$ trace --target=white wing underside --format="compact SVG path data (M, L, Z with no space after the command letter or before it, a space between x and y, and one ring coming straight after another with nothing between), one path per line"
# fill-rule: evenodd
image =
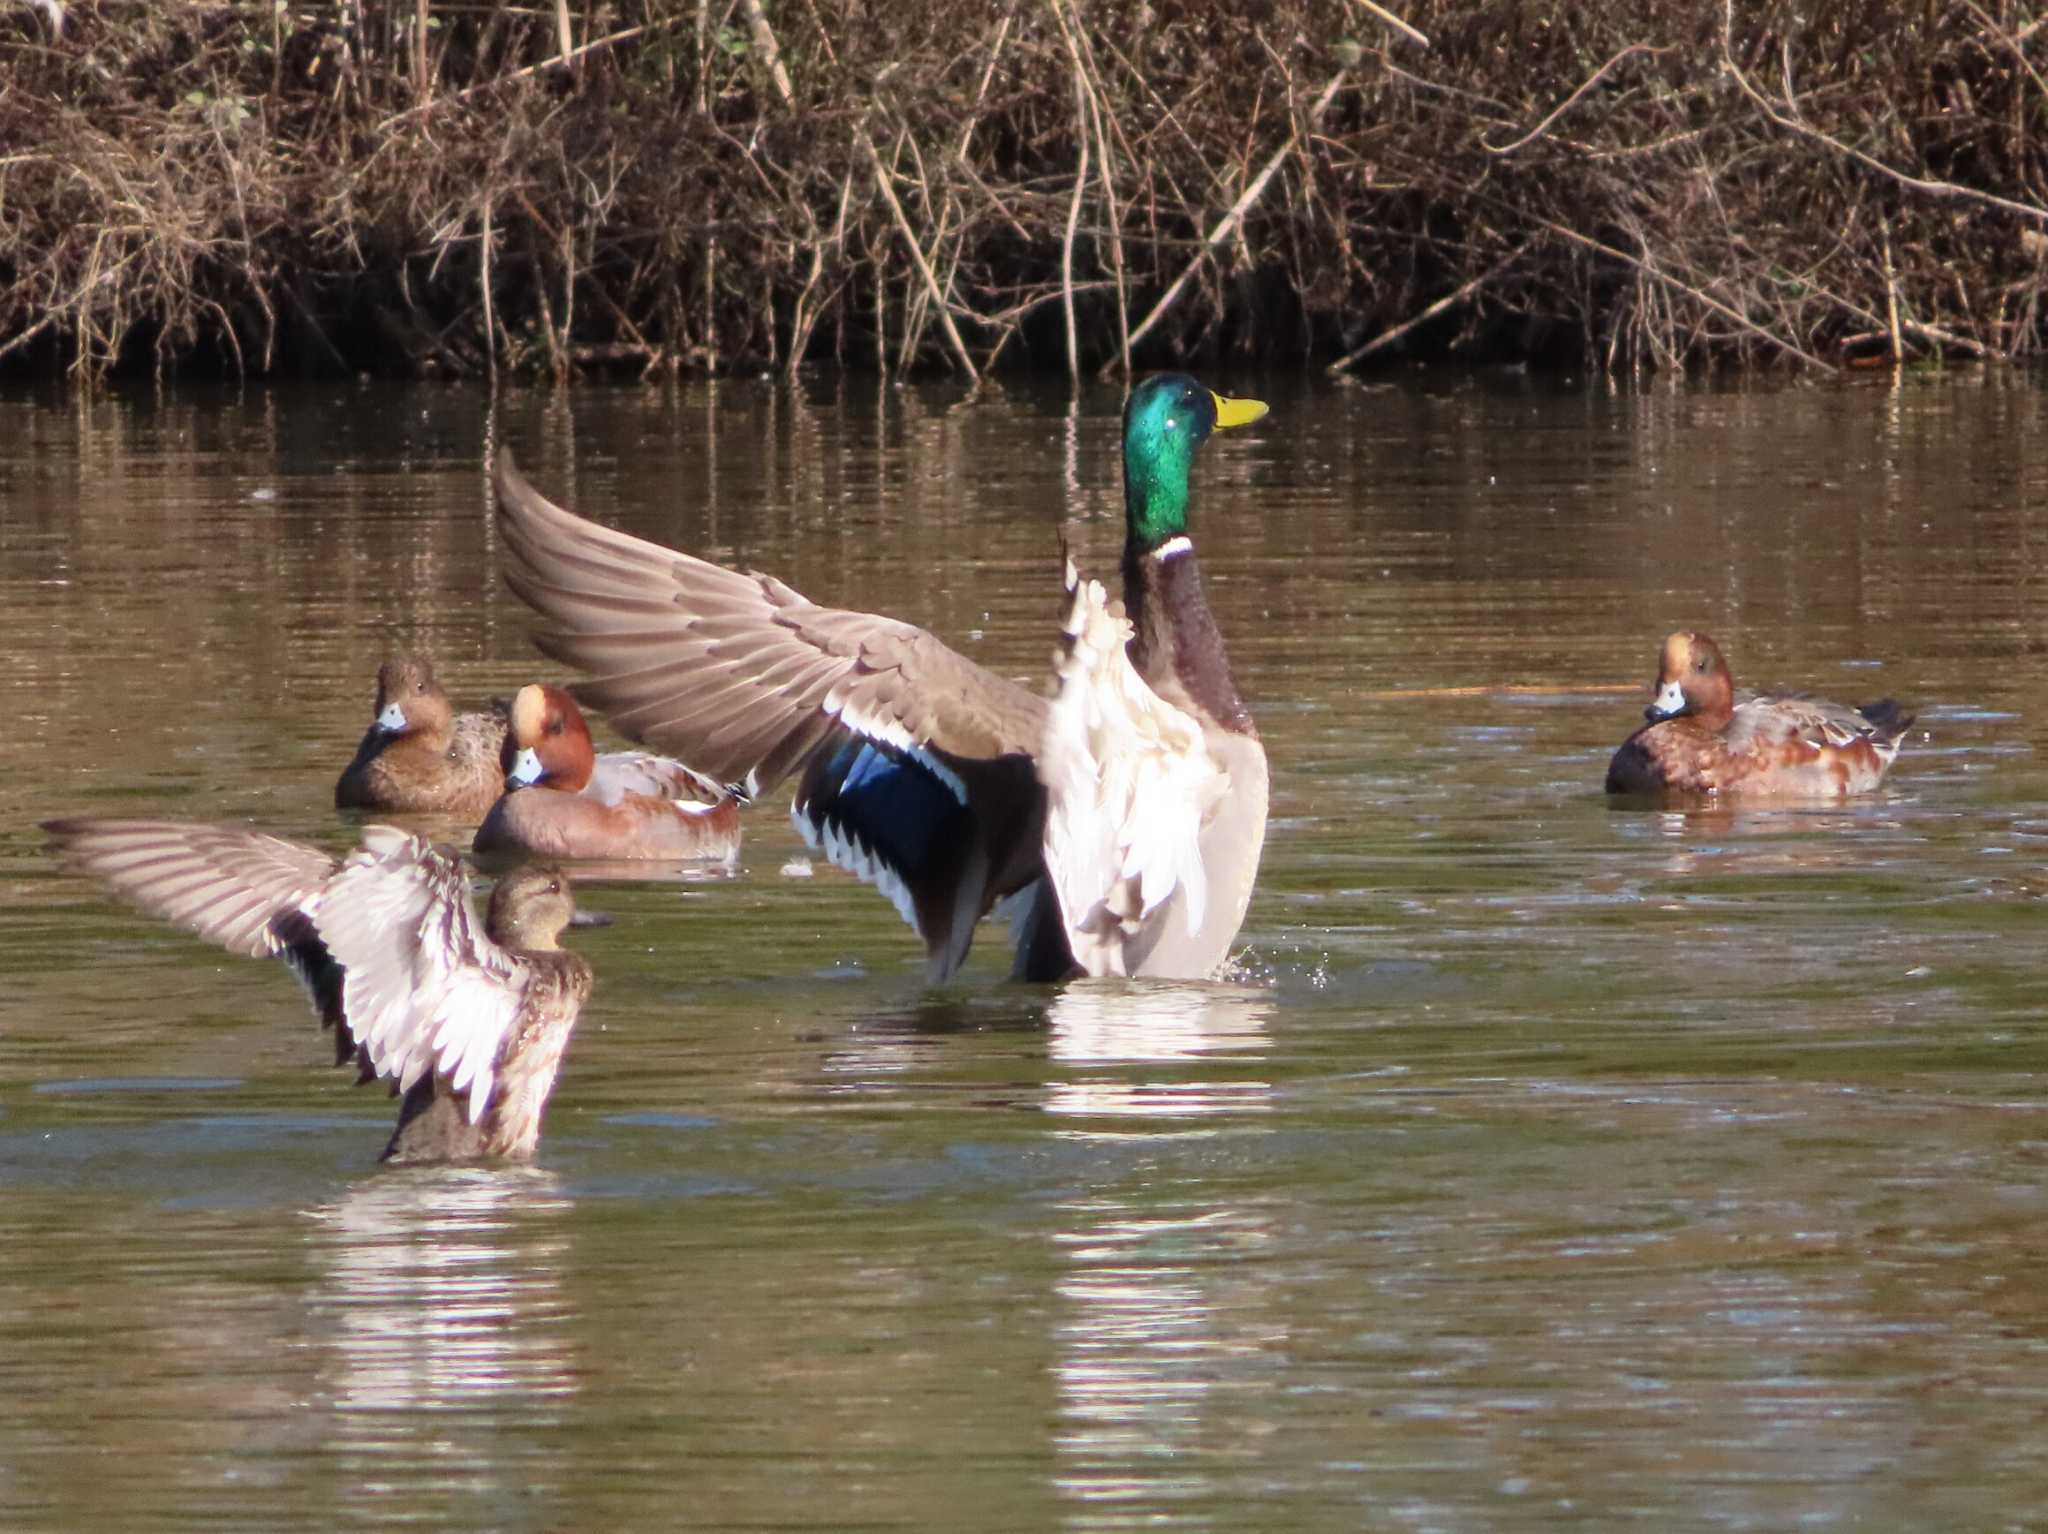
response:
M1158 696L1131 666L1125 647L1132 631L1119 603L1111 606L1099 581L1079 581L1069 562L1068 586L1072 596L1053 701L1036 767L1048 796L1044 857L1075 960L1091 975L1126 975L1125 946L1178 890L1183 896L1177 916L1193 931L1201 926L1208 896L1199 835L1229 790L1229 777L1208 749L1196 720Z
M313 914L317 933L344 969L344 1009L350 1028L377 1073L396 1082L402 1093L428 1071L447 1077L454 1091L466 1095L469 1122L479 1122L492 1095L494 1066L520 1012L525 966L485 935L468 899L463 866L422 840L390 827L372 826L327 887Z

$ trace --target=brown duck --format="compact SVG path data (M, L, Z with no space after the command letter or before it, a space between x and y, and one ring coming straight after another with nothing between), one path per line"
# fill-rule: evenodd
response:
M482 819L506 788L499 754L507 726L503 714L455 714L427 659L411 655L388 660L379 669L374 719L336 785L335 807L398 813L443 813L474 822Z
M640 752L597 753L582 713L570 695L555 686L530 684L514 697L504 749L506 789L476 832L472 850L484 854L513 849L551 857L617 860L734 859L741 837L740 798L680 762Z
M1737 695L1728 665L1715 641L1703 633L1679 632L1666 639L1646 721L1613 755L1605 782L1608 793L1823 798L1847 796L1875 789L1897 756L1914 716L1890 699L1858 707L1797 695Z
M356 1060L362 1081L385 1078L404 1099L383 1159L400 1162L530 1158L568 1037L593 984L589 965L557 943L575 913L568 882L558 869L528 864L497 881L481 929L467 897L465 866L423 840L390 827L369 826L360 848L339 862L318 850L240 829L170 821L73 819L44 823L68 866L98 878L137 905L244 956L283 958L304 982L325 1025L335 1029L337 1065Z
M1133 391L1124 414L1125 541L1122 614L1091 584L1073 580L1056 701L978 667L920 628L880 615L819 607L771 576L736 572L584 520L540 497L501 451L494 476L511 588L549 621L535 639L544 653L592 673L575 691L626 734L758 795L798 772L792 812L798 831L836 864L878 885L925 942L931 978L950 976L966 956L976 923L1002 899L1017 922L1014 973L1049 980L1076 972L1205 978L1222 965L1242 923L1255 879L1267 813L1268 771L1257 729L1235 686L1186 525L1192 458L1213 430L1258 420L1263 403L1225 398L1178 374L1149 377Z

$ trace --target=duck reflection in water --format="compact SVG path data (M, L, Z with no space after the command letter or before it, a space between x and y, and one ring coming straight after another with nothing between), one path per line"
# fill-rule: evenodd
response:
M1239 1078L1233 1069L1201 1069L1202 1064L1263 1058L1269 1046L1267 1023L1273 1001L1270 992L1252 988L1148 982L1076 981L1063 988L1048 1011L1050 1057L1059 1064L1089 1068L1085 1074L1050 1083L1045 1108L1054 1114L1183 1117L1244 1111L1263 1112L1270 1106L1270 1083ZM1132 1065L1171 1065L1173 1072L1131 1072Z
M1073 1528L1144 1498L1151 1505L1214 1493L1218 1466L1256 1452L1264 1402L1274 1398L1289 1364L1289 1336L1273 1264L1258 1259L1274 1244L1273 1212L1263 1201L1220 1198L1213 1148L1183 1174L1175 1171L1173 1145L1209 1145L1242 1114L1262 1123L1271 1106L1272 1086L1242 1072L1267 1054L1271 993L1218 986L1075 983L1062 990L1051 1010L1050 1054L1073 1073L1048 1093L1048 1112L1098 1120L1066 1131L1112 1156L1111 1145L1143 1146L1143 1174L1062 1202L1055 1240L1062 1265L1052 1335L1059 1418L1055 1486L1076 1506Z
M339 1199L310 1211L320 1282L312 1303L332 1359L331 1397L342 1413L341 1452L357 1451L388 1474L389 1431L382 1426L350 1431L351 1413L452 1408L501 1416L509 1405L530 1416L532 1402L573 1396L578 1375L571 1353L561 1276L571 1256L567 1219L573 1203L545 1170L432 1167L358 1183ZM516 1398L491 1408L492 1395Z

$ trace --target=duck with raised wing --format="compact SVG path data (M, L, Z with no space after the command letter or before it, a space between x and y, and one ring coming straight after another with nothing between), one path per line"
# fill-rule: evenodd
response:
M558 868L528 864L498 880L480 925L468 897L463 862L394 827L369 826L359 849L338 861L314 848L240 829L174 821L72 819L44 823L67 866L103 881L136 905L243 956L283 958L305 984L324 1023L335 1031L337 1065L356 1061L361 1081L384 1078L404 1100L383 1160L406 1162L531 1158L567 1039L593 986L587 962L558 944L576 913L569 883Z
M1834 798L1874 790L1896 757L1914 717L1890 698L1860 708L1794 695L1738 695L1722 651L1706 634L1680 631L1665 640L1646 722L1615 752L1607 772L1606 791L1617 794L1688 794Z
M388 660L379 669L374 718L335 789L335 807L398 813L442 813L473 821L481 819L505 790L500 757L506 726L502 713L457 715L425 657L405 656Z
M1124 410L1124 595L1129 641L1105 641L1077 586L1061 685L1078 689L1068 709L972 663L923 630L884 616L817 606L771 576L733 571L585 520L544 500L500 451L494 476L511 588L549 621L535 638L543 652L592 674L574 690L630 738L680 756L754 797L800 771L792 812L799 831L835 863L878 885L925 942L930 977L943 980L962 964L978 920L1005 899L1017 921L1014 974L1048 980L1076 971L1205 978L1224 964L1249 904L1267 819L1268 767L1255 724L1237 691L1188 532L1189 475L1195 454L1214 430L1257 421L1264 404L1219 396L1182 374L1149 377L1134 389ZM1204 766L1173 756L1168 772L1207 778L1156 799L1150 791L1165 758L1140 742L1163 726L1115 717L1129 707L1146 717L1154 703L1170 706L1199 738ZM1109 645L1116 652L1106 685L1092 685ZM1085 736L1048 750L1050 730Z
M507 787L478 830L474 845L478 854L514 849L551 857L615 859L732 859L740 845L740 797L674 759L638 752L596 753L586 721L572 697L560 688L535 684L524 687L514 700L504 752Z

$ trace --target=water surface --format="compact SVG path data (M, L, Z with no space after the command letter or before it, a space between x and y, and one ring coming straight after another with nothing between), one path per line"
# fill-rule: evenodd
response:
M391 1105L334 1070L291 981L129 913L49 867L33 823L59 812L235 819L339 850L353 834L330 804L389 648L427 650L460 703L551 676L502 582L483 459L500 442L551 496L641 534L778 574L815 599L912 617L1001 673L1036 681L1052 648L1059 535L1108 575L1121 539L1113 395L818 380L508 394L380 385L0 397L0 971L0 1515L7 1528L931 1528L2020 1527L2048 1500L2048 1127L2039 906L2048 838L2048 396L2012 374L1963 374L1790 391L1634 393L1492 373L1343 385L1217 376L1275 404L1267 423L1216 439L1199 464L1194 525L1216 607L1274 762L1273 819L1241 985L1010 987L989 939L956 985L926 988L918 946L884 900L805 855L776 802L760 807L733 875L592 885L615 925L576 937L601 975L533 1169L378 1171ZM1711 630L1744 680L1916 704L1921 720L1885 789L1846 807L1665 811L1605 802L1604 761L1636 720L1664 633Z

